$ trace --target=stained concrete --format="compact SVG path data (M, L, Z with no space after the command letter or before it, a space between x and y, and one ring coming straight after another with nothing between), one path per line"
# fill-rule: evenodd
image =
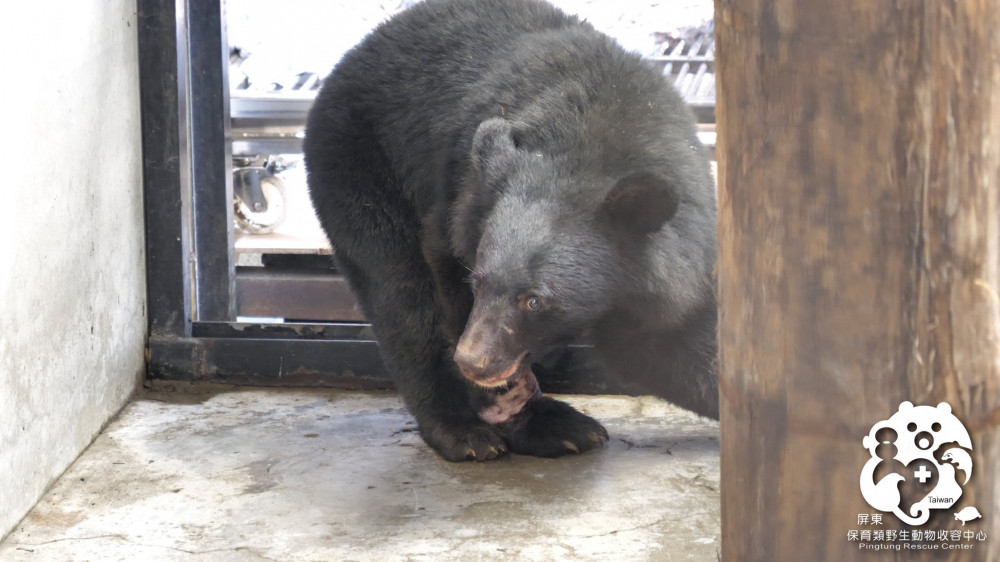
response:
M494 462L453 464L440 460L421 440L397 395L317 390L234 389L206 394L147 392L124 410L0 545L0 561L192 560L205 561L270 560L292 561L477 560L717 560L719 542L718 425L651 398L563 396L565 400L605 423L612 437L606 448L578 456L550 460L511 455Z

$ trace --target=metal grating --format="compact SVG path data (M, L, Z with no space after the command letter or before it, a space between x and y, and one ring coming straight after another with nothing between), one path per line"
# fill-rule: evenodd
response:
M702 26L681 31L675 36L666 36L662 48L662 54L646 57L659 68L663 76L672 83L684 99L693 109L701 122L714 122L715 90L714 59L714 24L709 22Z
M234 154L254 154L264 152L298 152L301 141L301 134L308 109L322 81L322 77L312 72L302 72L290 78L286 84L273 83L267 92L248 92L249 80L245 78L233 86L231 105L233 122ZM700 26L685 28L669 34L662 34L658 54L645 57L674 85L701 123L714 123L715 91L714 60L714 23L709 21ZM240 67L248 56L235 46L230 52L230 75L237 75Z

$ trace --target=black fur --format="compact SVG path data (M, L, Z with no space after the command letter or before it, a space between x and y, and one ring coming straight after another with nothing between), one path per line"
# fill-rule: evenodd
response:
M605 367L637 392L657 394L704 415L718 417L715 357L715 198L709 169L686 106L662 77L587 24L536 0L428 0L382 25L343 58L326 81L309 116L305 146L310 191L321 222L335 248L335 257L379 336L383 356L426 441L447 459L486 459L511 451L546 456L588 450L608 436L597 422L561 403L534 395L511 420L490 424L479 418L485 408L507 396L529 396L533 393L484 389L468 380L494 386L498 376L531 390L529 364L558 355L565 345L588 332Z

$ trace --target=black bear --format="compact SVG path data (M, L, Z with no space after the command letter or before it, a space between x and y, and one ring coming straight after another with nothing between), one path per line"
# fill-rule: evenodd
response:
M304 148L310 192L318 216L335 250L335 258L377 334L383 358L425 441L448 460L487 460L508 452L554 457L600 446L609 435L599 423L564 403L542 396L532 369L554 363L570 342L591 341L599 364L635 392L656 394L705 416L718 417L718 391L715 367L715 200L713 180L689 110L671 86L651 67L587 24L538 0L427 0L381 25L345 56L326 79L308 119Z

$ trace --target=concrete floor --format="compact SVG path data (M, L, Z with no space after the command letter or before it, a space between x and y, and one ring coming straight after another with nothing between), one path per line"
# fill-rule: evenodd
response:
M612 437L605 449L555 460L510 456L494 462L450 464L438 458L421 441L397 395L317 390L214 389L210 392L146 392L123 410L0 546L0 561L196 560L201 561L278 560L282 561L601 560L717 560L720 534L718 425L651 398L570 396L563 398L604 423Z

